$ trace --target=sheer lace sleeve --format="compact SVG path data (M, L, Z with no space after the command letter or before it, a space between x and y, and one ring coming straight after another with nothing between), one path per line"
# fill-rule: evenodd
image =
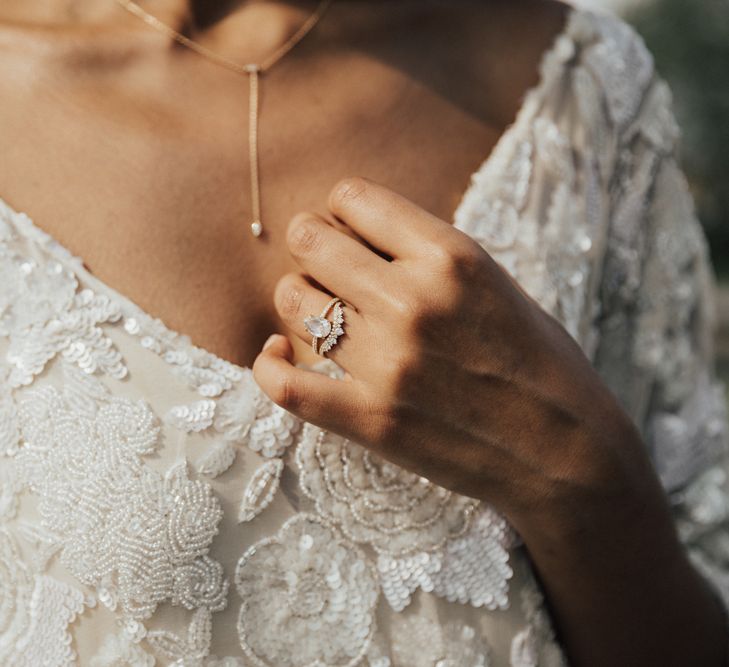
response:
M715 279L708 257L706 240L696 216L687 183L676 162L677 133L671 110L671 96L665 83L654 77L646 88L637 114L621 133L609 193L611 216L601 287L602 312L598 324L600 343L596 351L596 365L641 429L655 465L674 508L679 532L694 562L729 607L729 456L726 449L728 432L725 388L716 378L713 349Z

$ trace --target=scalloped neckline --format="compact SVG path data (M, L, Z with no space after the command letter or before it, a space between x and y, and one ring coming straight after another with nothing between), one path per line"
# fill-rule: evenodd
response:
M251 367L230 361L207 349L194 343L188 334L170 328L159 318L149 313L127 296L99 278L86 267L82 258L76 255L43 229L27 214L12 206L0 195L0 212L4 209L14 223L23 218L25 225L14 224L15 229L27 238L42 245L45 252L65 266L70 264L79 282L100 294L104 294L120 306L125 318L135 318L151 322L173 342L176 349L194 349L242 372L251 372ZM576 15L586 12L569 5L561 29L553 36L550 46L542 53L537 70L538 80L533 86L526 90L512 123L505 128L484 160L471 175L452 217L452 226L462 231L464 206L478 184L478 178L507 146L518 130L535 110L532 101L545 91L551 82L550 78L545 76L550 61L558 57L559 46L563 38L571 34Z

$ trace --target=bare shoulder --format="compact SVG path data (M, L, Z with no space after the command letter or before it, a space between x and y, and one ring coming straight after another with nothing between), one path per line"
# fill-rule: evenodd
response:
M494 0L488 1L467 0L450 4L440 12L436 27L438 48L431 51L431 58L437 57L450 78L453 95L460 97L471 112L495 125L506 126L511 122L521 104L525 92L538 83L541 59L565 28L572 6L558 0Z
M476 1L463 3L459 17L465 21L464 29L473 35L493 39L498 34L508 41L541 42L550 42L561 30L573 6L560 0L493 0L489 2L480 2Z

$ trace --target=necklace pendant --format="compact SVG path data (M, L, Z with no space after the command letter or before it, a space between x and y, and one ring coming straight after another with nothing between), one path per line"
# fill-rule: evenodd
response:
M260 237L262 233L263 229L262 224L260 220L255 220L250 226L251 232L254 237Z

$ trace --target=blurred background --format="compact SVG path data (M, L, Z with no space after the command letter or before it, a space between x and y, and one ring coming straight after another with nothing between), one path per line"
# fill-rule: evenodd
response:
M574 4L616 12L634 26L643 37L655 58L658 71L670 84L674 94L674 106L683 135L680 158L695 197L698 213L710 243L713 263L718 280L718 325L716 338L719 372L729 388L729 0L573 0Z

